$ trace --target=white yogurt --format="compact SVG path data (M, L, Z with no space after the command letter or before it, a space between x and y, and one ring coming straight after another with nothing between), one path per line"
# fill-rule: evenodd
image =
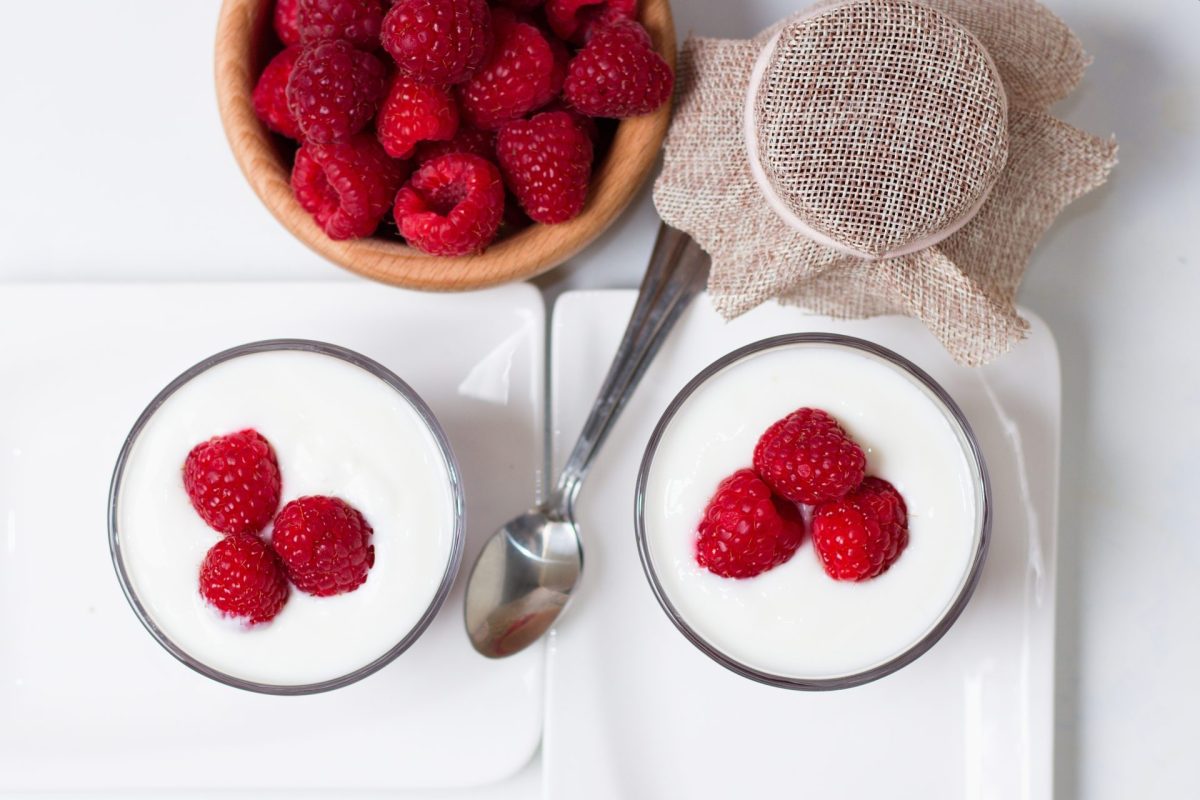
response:
M339 678L367 665L394 647L413 629L433 601L453 554L456 513L448 466L434 436L413 406L396 390L366 370L334 357L310 352L278 350L238 356L206 370L175 391L150 418L130 451L121 484L116 518L121 554L134 594L166 637L196 660L238 679L292 687ZM204 556L219 537L193 510L182 484L182 466L190 449L206 439L247 428L259 430L273 445L282 475L282 504L304 495L321 494L341 497L359 510L374 529L375 562L364 585L344 595L317 598L291 588L286 605L270 623L247 628L220 616L200 598L197 575Z
M666 428L647 476L644 517L647 549L664 593L686 623L716 650L757 671L788 678L825 679L856 674L890 661L924 637L951 607L965 582L979 542L975 473L964 446L941 405L915 379L891 364L847 347L806 344L769 349L741 360L709 379L688 398ZM894 565L882 576L860 583L837 581L824 574L808 531L800 548L788 562L754 578L737 580L719 577L698 566L695 559L696 530L706 504L722 478L751 463L754 446L769 424L804 406L821 408L834 415L868 455L868 473L889 480L902 494L908 507L910 543Z

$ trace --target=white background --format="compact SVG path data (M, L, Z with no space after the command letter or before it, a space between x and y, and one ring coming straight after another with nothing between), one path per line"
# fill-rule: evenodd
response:
M1057 693L1056 784L1060 798L1200 797L1200 772L1195 768L1200 712L1200 516L1195 494L1200 478L1200 273L1200 3L1190 0L1050 0L1096 58L1081 88L1056 109L1061 117L1095 133L1118 136L1121 161L1107 186L1071 206L1036 252L1020 300L1045 318L1058 337L1064 368L1064 423ZM5 281L352 280L293 241L258 204L230 157L217 118L211 76L217 0L0 0L0 293ZM646 197L588 252L541 282L552 296L565 288L635 286L652 240L655 220ZM745 37L802 4L785 0L676 0L677 27L704 35Z

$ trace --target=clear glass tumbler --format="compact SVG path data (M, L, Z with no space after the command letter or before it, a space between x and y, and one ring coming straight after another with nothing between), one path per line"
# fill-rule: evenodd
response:
M360 354L332 344L300 339L278 339L245 344L216 354L191 367L166 386L150 403L137 420L125 441L117 460L110 488L108 511L109 542L112 560L120 585L134 613L153 638L174 657L190 668L216 681L241 689L275 695L299 695L323 692L349 685L381 669L410 647L428 627L448 595L459 568L464 544L465 506L460 471L445 433L432 411L410 386L382 365ZM187 383L216 366L241 357L277 351L296 351L334 358L365 371L398 393L408 404L426 428L443 463L453 509L449 552L440 581L427 607L413 626L390 649L342 675L318 682L284 685L247 680L216 669L178 645L158 623L145 602L139 597L122 548L121 516L123 483L132 453L145 427L164 404Z
M677 395L661 417L647 445L637 479L635 507L636 538L643 569L655 597L672 623L696 648L725 667L752 680L784 688L815 691L850 688L878 679L906 666L930 649L958 619L979 581L988 547L991 523L991 492L986 466L977 441L963 413L950 396L927 373L903 357L877 344L846 336L824 333L799 333L761 340L726 354L695 376ZM673 566L655 561L655 546L647 537L647 488L660 446L677 416L713 378L746 360L782 348L838 348L887 366L915 386L944 417L964 455L969 474L962 482L973 490L974 520L970 530L963 531L963 535L971 537L969 555L959 583L937 618L921 621L923 633L899 654L848 674L803 676L773 673L739 661L701 634L682 612L660 572Z

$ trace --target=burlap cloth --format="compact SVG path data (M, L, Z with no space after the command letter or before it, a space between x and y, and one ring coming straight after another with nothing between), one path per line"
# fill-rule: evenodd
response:
M1096 138L1051 117L1045 109L1078 85L1088 61L1077 38L1055 15L1031 0L923 0L917 9L931 9L919 27L949 48L950 72L962 76L940 101L909 115L915 125L931 117L952 134L945 145L919 147L934 175L891 164L892 173L858 169L864 151L846 133L858 104L841 102L842 114L803 114L821 94L776 87L779 55L755 90L754 153L787 208L772 207L751 170L745 123L752 72L764 48L781 30L787 42L787 20L747 41L688 37L678 62L676 114L666 141L664 167L654 187L654 201L664 221L692 235L713 259L708 289L717 311L730 319L772 298L844 319L896 313L920 318L959 363L978 366L1006 351L1024 336L1029 325L1016 313L1014 299L1032 248L1067 203L1102 183L1116 161L1116 142ZM848 5L877 28L880 20L900 20L887 35L892 48L922 54L918 68L941 74L926 63L939 47L913 39L914 4L908 0L854 0L819 4L817 9L843 9ZM792 50L783 66L794 73L833 68L843 76L860 74L843 62L846 55L877 53L870 40L846 48L844 24L832 46L805 27L810 47ZM771 108L792 103L787 125L771 125ZM989 96L988 73L999 88L1000 97ZM880 75L891 76L899 62L892 61ZM800 84L824 88L828 82L809 80ZM870 192L883 179L890 190ZM842 62L821 58L836 50ZM955 28L972 34L954 39Z

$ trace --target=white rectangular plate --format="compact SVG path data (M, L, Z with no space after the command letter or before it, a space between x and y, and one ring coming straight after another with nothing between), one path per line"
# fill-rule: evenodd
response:
M468 786L489 783L518 771L534 754L542 731L543 653L540 647L501 662L488 661L471 650L460 619L464 573L430 628L413 648L383 670L348 688L309 697L268 697L219 685L180 665L143 630L119 590L109 556L105 529L107 486L120 445L140 411L171 378L209 354L239 343L275 337L314 338L353 348L391 368L421 394L444 425L462 468L467 496L468 540L463 564L468 566L487 535L534 495L543 438L544 314L540 295L528 285L450 297L415 293L369 284L35 285L0 287L0 668L0 790L71 790L308 788L338 790Z
M956 366L919 322L902 317L839 322L771 304L725 324L702 296L681 320L610 436L582 491L577 509L586 552L583 581L571 608L551 636L544 754L546 799L803 797L1049 798L1052 784L1053 661L1057 472L1060 423L1060 374L1056 346L1046 325L1032 316L1030 338L992 366L974 370ZM718 666L681 637L656 604L639 564L633 530L635 477L650 433L670 400L697 371L734 348L768 336L805 330L838 332L870 339L897 351L928 371L961 405L981 443L993 483L994 521L990 551L979 587L958 623L928 654L896 674L860 688L828 693L791 692L754 683ZM572 292L560 298L553 317L551 402L556 459L561 463L590 408L632 308L634 292Z

